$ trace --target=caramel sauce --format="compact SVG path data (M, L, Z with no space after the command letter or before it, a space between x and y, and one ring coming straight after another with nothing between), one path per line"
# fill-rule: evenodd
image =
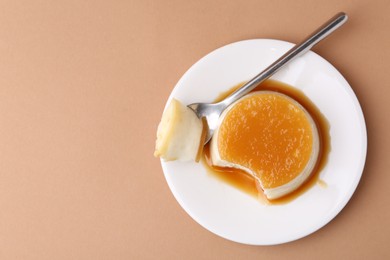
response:
M275 200L269 201L266 199L260 187L257 187L257 181L250 175L244 171L238 169L226 167L216 167L211 164L209 143L204 146L202 160L211 176L215 177L226 183L235 187L249 195L259 199L259 200L268 204L283 204L293 200L316 184L323 188L327 186L325 182L319 179L319 174L326 164L331 147L330 146L329 123L316 106L305 96L303 92L279 81L271 80L266 80L252 91L267 90L282 93L292 98L302 105L312 117L317 127L319 133L320 149L316 165L311 175L304 184L301 185L298 189L283 197ZM214 102L219 102L228 96L245 83L241 83L222 93L216 98Z

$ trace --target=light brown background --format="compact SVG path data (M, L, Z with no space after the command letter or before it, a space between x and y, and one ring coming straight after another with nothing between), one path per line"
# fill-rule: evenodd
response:
M390 137L390 34L390 1L355 1L326 0L316 1L131 1L17 1L0 1L0 259L287 259L384 259L389 257L390 223ZM271 38L297 42L338 11L346 11L350 17L348 23L314 50L337 67L350 83L361 102L367 123L369 146L367 161L362 181L349 204L331 223L312 235L289 244L267 247L246 246L222 239L199 226L180 207L173 197L166 183L158 160L153 157L155 132L166 100L176 82L193 63L212 50L235 41L254 38Z

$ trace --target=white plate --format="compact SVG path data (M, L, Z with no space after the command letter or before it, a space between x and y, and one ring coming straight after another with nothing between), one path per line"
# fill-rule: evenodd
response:
M347 203L353 194L361 177L365 161L367 144L366 129L363 114L357 99L348 83L332 65L315 53L309 52L296 60L271 78L284 82L301 90L314 102L330 123L331 149L326 167L320 172L320 179L326 182L327 188L316 185L293 201L283 205L264 205L255 199L233 187L209 175L201 163L162 162L162 167L167 181L172 192L179 203L192 218L208 230L224 238L241 243L256 245L268 245L284 243L298 239L308 235L322 227L335 217ZM259 39L237 42L220 48L207 55L190 68L176 85L168 101L174 96L185 104L197 102L211 102L222 92L241 82L253 77L291 48L294 44L276 40Z

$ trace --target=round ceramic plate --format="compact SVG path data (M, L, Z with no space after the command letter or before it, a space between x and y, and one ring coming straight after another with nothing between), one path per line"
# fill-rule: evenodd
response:
M357 99L350 86L340 73L328 62L313 52L309 52L294 61L272 77L301 90L319 109L330 123L331 148L327 164L320 174L320 179L326 183L327 187L316 185L292 201L282 205L265 205L250 196L210 175L201 163L189 162L162 162L162 167L170 189L181 206L195 221L210 231L224 238L241 243L256 245L268 245L284 243L304 237L321 228L334 218L343 208L352 196L361 177L365 161L367 144L366 129L363 114ZM222 92L241 82L249 80L291 48L293 44L283 41L264 39L237 42L220 48L207 55L191 67L178 82L168 101L174 97L186 104L197 102L211 102Z

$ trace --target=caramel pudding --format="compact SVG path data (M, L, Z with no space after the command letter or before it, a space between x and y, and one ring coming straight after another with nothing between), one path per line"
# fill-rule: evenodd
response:
M192 110L185 106L175 99L171 101L165 110L158 128L156 146L154 155L161 158L165 161L177 160L182 161L198 161L201 154L203 163L210 174L246 193L259 198L267 198L274 204L285 203L295 198L317 183L322 184L318 174L326 164L330 148L329 124L326 119L311 101L299 90L277 81L267 80L262 83L252 92L233 104L221 115L219 128L217 129L211 142L203 146L205 135L205 125ZM220 95L214 102L219 102L244 84L237 85ZM322 187L327 185L323 183Z
M281 93L269 91L257 91L243 97L234 103L222 113L219 126L215 132L210 145L210 154L212 165L220 167L230 167L240 169L253 176L269 200L277 199L291 193L303 184L310 176L315 168L320 148L318 131L315 123L309 113L295 100Z

